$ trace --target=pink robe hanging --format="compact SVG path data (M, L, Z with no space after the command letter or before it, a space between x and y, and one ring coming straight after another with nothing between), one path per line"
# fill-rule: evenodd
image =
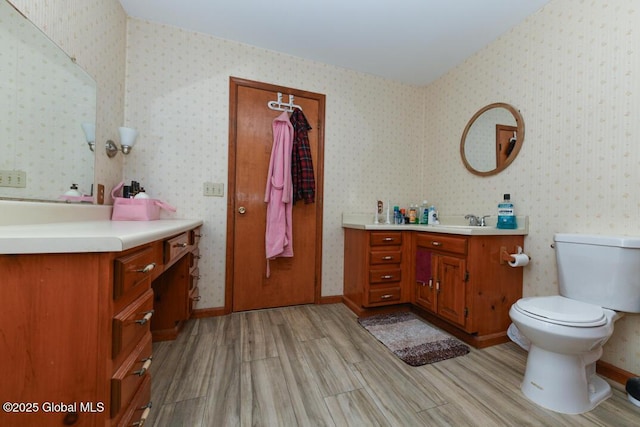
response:
M267 205L265 242L267 265L266 276L270 276L269 260L278 257L293 257L292 238L292 195L293 197L291 170L291 161L293 138L293 128L290 122L287 112L284 112L274 120L272 127L274 137L270 160L265 193L265 201Z

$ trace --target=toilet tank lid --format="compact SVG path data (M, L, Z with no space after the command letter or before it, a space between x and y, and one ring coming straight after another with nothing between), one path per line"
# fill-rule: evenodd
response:
M554 237L555 242L560 242L575 243L608 246L632 248L640 248L640 237L636 236L619 236L607 235L585 234L563 233L557 233Z

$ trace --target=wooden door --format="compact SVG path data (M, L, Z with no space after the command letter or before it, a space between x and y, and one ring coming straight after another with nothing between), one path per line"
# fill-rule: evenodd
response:
M322 229L322 188L324 95L256 82L231 78L230 85L230 113L229 180L227 230L227 277L225 311L239 311L317 302L320 296L321 243ZM268 108L267 102L277 100L278 92L282 93L284 103L289 101L289 94L294 95L294 103L300 106L311 127L309 136L316 186L315 203L306 204L302 201L297 201L293 207L293 257L270 259L270 278L266 274L265 241L266 215L265 190L273 140L272 121L283 112Z
M465 300L466 294L465 283L466 263L464 259L449 256L439 255L434 255L437 259L437 296L438 312L441 317L461 326L465 326Z
M498 124L496 126L496 167L499 168L503 166L507 161L515 148L515 142L511 142L517 132L517 127Z

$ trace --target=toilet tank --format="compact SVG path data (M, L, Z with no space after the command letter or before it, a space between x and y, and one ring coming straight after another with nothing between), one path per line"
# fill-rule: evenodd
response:
M590 303L613 310L634 313L640 313L640 237L575 234L569 234L561 233L554 236L557 263L560 294L568 298Z

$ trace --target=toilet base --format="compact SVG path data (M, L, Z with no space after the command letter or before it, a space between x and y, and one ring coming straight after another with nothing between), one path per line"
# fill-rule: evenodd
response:
M612 395L610 384L595 374L595 363L599 358L602 352L601 348L587 354L571 355L550 352L531 344L527 361L526 370L521 389L524 395L538 405L556 412L568 414L580 414L591 410Z

